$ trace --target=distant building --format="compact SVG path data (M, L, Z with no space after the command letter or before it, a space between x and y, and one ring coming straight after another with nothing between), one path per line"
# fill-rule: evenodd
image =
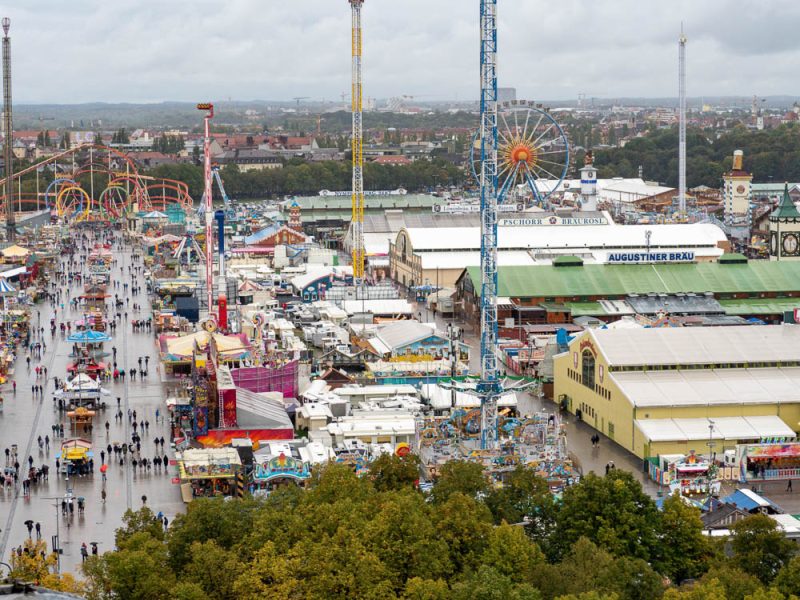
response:
M391 156L387 155L385 156L379 156L375 158L371 161L375 164L393 166L406 166L412 164L412 160L405 156Z
M233 164L237 165L240 171L244 172L256 170L275 169L282 168L283 164L279 157L269 151L257 149L237 149L233 150L228 150L214 156L212 159L221 165Z

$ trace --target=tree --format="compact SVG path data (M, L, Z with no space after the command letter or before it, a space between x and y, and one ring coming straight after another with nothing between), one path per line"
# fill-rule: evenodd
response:
M755 577L728 563L712 566L700 581L704 583L715 580L722 584L725 589L725 600L743 600L750 595L761 589L761 582Z
M301 584L295 577L292 561L283 553L278 553L273 542L267 542L255 554L254 558L236 579L233 590L237 598L244 600L259 600L263 598L270 598L276 600L287 600L292 597Z
M601 579L600 589L606 590L618 593L621 599L630 600L653 600L661 597L664 587L661 576L653 570L647 562L641 559L624 556L616 559Z
M571 594L559 596L554 600L619 600L619 596L615 593L602 593L595 591L591 591L589 592L585 592L578 594Z
M433 580L418 578L409 579L406 585L402 596L404 600L448 600L452 597L449 587L445 581L441 579Z
M480 562L480 558L486 549L491 529L491 515L486 506L461 492L454 492L447 497L447 502L440 502L432 516L434 520L438 538L444 541L448 546L450 559L456 573L464 572L476 568Z
M482 556L482 563L493 566L501 575L508 577L516 583L532 583L534 570L545 562L545 558L538 546L529 539L522 528L506 524L502 524L492 530L489 538L488 545Z
M180 572L193 559L192 548L194 543L212 540L221 548L227 550L232 548L249 534L252 528L255 510L260 505L260 501L250 498L240 499L234 502L226 502L222 497L212 499L198 499L189 504L186 514L178 514L172 522L167 542L169 553L169 562L175 572Z
M379 492L413 487L419 479L420 460L417 455L411 454L401 457L391 454L382 454L370 464L369 471L375 489Z
M454 585L452 591L452 597L456 600L542 600L542 594L531 585L515 583L512 579L499 573L492 565L481 565L477 570L473 571L461 582Z
M800 597L800 556L794 556L789 562L784 565L778 573L773 583L776 588L786 595L794 594Z
M780 530L775 520L766 515L758 514L746 518L736 523L732 527L731 546L734 553L734 562L746 572L758 577L763 583L770 583L794 553L793 545Z
M659 517L654 501L643 492L641 485L630 473L613 469L606 477L600 477L593 473L586 474L579 484L565 489L560 509L557 514L553 540L555 545L563 552L581 537L585 537L617 556L628 556L649 560L654 554L658 543L657 532Z
M493 515L494 522L520 523L525 521L525 528L528 533L541 547L547 549L549 542L549 537L553 530L556 513L554 498L546 481L529 468L518 466L511 474L503 487L491 490L486 497L486 503Z
M118 548L123 549L130 538L139 533L146 533L156 540L160 541L164 539L164 533L163 524L149 508L145 506L136 511L128 509L123 515L122 521L123 523L122 527L118 528L115 533L115 543Z
M167 600L172 598L172 589L178 580L168 566L166 546L160 541L155 539L145 532L133 534L127 541L125 549L104 554L98 559L108 564L104 569L85 571L87 576L97 573L107 573L109 584L115 596L129 600ZM105 582L97 582L96 588L100 590Z
M55 553L48 552L46 542L42 540L33 540L29 538L22 545L23 550L21 554L12 551L10 560L11 564L11 577L18 580L35 582L39 585L53 590L77 594L83 592L83 587L69 572L61 575L54 573L58 558Z
M707 562L710 555L710 549L707 538L702 533L703 528L699 510L686 504L679 495L671 495L664 502L662 507L659 532L660 538L656 562L659 571L679 583L685 579L695 578L701 575L707 568Z
M684 589L678 589L674 588L667 590L663 597L663 600L729 600L724 586L719 580L712 578L690 586Z
M607 144L610 146L616 146L617 142L616 128L611 124L608 129L607 140Z
M210 598L222 600L235 600L234 585L237 578L243 570L243 566L236 553L221 548L213 539L206 542L194 542L190 548L191 556L191 561L186 565L184 575L188 582L193 583Z
M482 465L477 463L460 460L446 462L442 467L439 476L432 491L433 501L439 503L445 503L455 493L463 494L473 499L484 496L489 488Z

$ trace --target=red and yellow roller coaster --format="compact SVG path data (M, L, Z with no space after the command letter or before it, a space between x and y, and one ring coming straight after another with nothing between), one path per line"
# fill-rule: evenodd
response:
M13 174L12 180L16 183L13 198L17 212L30 212L47 208L56 213L58 217L77 221L92 220L110 220L118 218L131 210L150 211L164 211L170 204L177 204L187 212L192 209L193 201L185 183L175 180L141 175L133 159L128 155L113 148L96 144L82 144L40 161ZM6 200L2 185L5 179L0 179L0 214L4 213ZM43 178L39 174L46 170L48 174Z

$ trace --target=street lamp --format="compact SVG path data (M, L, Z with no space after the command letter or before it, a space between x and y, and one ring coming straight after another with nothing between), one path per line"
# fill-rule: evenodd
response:
M60 574L60 558L62 551L60 544L60 532L58 508L59 508L59 503L57 502L53 504L56 510L56 534L53 539L52 544L52 550L56 553L57 561L57 574ZM52 500L64 500L66 497L45 497L41 499Z
M713 459L712 458L712 452L715 445L712 440L713 436L713 430L715 425L715 421L709 420L709 426L708 424L709 432L709 440L707 444L709 448L709 463L711 463Z

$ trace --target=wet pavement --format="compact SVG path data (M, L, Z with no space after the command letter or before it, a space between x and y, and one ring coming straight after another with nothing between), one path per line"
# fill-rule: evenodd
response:
M66 438L71 437L67 418L59 413L53 400L53 376L65 378L71 346L58 331L52 339L49 330L49 320L54 308L48 303L37 305L47 349L39 363L48 368L48 380L36 379L34 368L39 361L31 360L31 370L26 368L24 352L17 360L13 377L17 383L16 394L7 383L0 392L5 398L4 410L0 415L0 452L15 443L18 447L20 472L27 471L28 457L32 456L37 467L47 463L50 467L49 480L32 487L29 497L22 494L21 481L16 489L4 488L0 491L0 560L7 562L11 549L20 545L29 536L24 522L29 519L41 524L42 536L49 545L58 530L63 551L61 562L62 571L77 571L81 562L80 548L82 543L98 542L100 553L114 548L114 531L121 525L122 514L129 508L140 509L144 494L148 506L155 512L161 511L171 520L184 509L178 486L172 483L176 467L134 471L128 455L123 466L112 460L107 472L106 503L102 502L103 481L100 471L100 450L115 442L129 442L132 430L126 415L121 422L115 419L116 397L120 398L124 416L129 408L137 411L137 420L149 420L149 428L141 437L141 455L150 460L156 455L155 437L165 437L165 450L158 449L158 455L175 456L169 447L168 423L156 423L155 410L165 411L163 387L159 379L158 356L153 333L133 333L129 319L150 316L150 305L144 290L130 300L142 305L142 312L134 313L128 308L128 320L118 324L112 340L103 346L110 355L112 345L118 349L117 362L120 368L138 367L137 357L150 355L148 378L103 383L112 394L105 398L109 408L97 411L92 433L81 432L78 436L91 439L94 445L95 467L93 475L66 478L56 472L55 459L61 439L53 439L51 425L63 422ZM60 501L69 488L76 497L85 497L85 514L61 515ZM120 266L126 271L131 262L129 250L120 253L116 248L113 254L120 264L112 270L112 280L122 280ZM33 398L30 387L35 384L46 385L43 399ZM39 449L37 437L51 437L49 451ZM81 311L66 309L67 317L73 321L81 318ZM72 297L82 293L83 285L74 285L69 290ZM122 289L114 290L109 287L109 293L123 295ZM5 467L5 457L2 453L0 463ZM31 323L38 322L35 311ZM138 282L144 287L141 275Z

